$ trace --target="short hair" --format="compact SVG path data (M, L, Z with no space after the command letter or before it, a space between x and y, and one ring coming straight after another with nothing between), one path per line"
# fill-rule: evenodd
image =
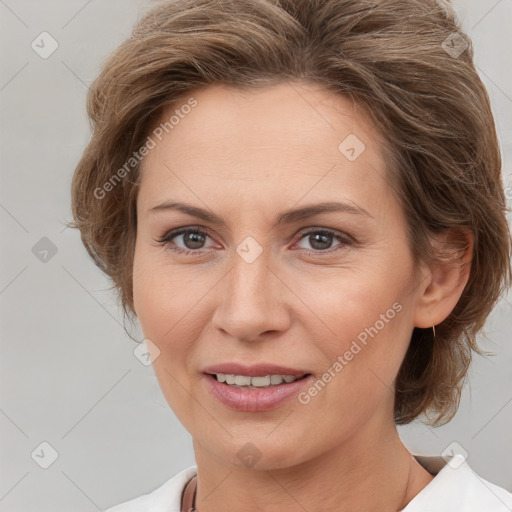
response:
M141 173L140 152L165 108L182 101L197 88L218 84L249 90L291 81L314 84L351 99L371 116L386 142L389 177L407 219L409 244L415 263L435 261L434 235L448 228L470 231L474 241L469 279L454 310L435 330L415 328L395 382L394 423L405 425L424 413L429 424L438 425L450 420L456 412L473 353L483 354L475 338L502 293L510 284L510 234L506 219L506 205L501 174L501 156L488 94L474 67L472 41L461 29L451 4L434 0L172 0L158 3L142 16L130 35L106 60L86 99L93 134L76 168L72 183L72 212L74 220L69 226L80 230L82 242L98 267L109 277L127 316L133 319L133 260L137 226L136 202Z

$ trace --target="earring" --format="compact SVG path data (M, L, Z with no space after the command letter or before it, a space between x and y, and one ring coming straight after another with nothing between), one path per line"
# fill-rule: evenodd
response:
M433 331L433 335L435 339L435 327L434 324L432 327Z

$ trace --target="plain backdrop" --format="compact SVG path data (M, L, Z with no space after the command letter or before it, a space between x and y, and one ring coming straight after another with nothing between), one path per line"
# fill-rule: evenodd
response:
M151 366L144 366L133 353L138 344L129 339L123 328L120 309L106 279L88 257L76 230L66 229L64 223L70 219L70 180L90 134L85 109L86 92L108 53L129 35L130 29L149 4L140 0L0 0L0 91L1 147L0 222L2 255L0 273L1 335L0 368L0 512L97 511L150 491L187 466L194 464L191 438L172 413L160 391ZM511 298L501 302L487 322L487 339L480 338L483 347L497 354L491 358L476 357L470 371L471 385L465 388L460 410L451 424L435 429L418 422L400 429L400 435L413 453L437 455L453 448L467 452L468 462L479 475L512 491L512 399ZM464 28L473 40L479 74L489 90L501 142L509 203L512 189L511 164L512 86L510 61L512 0L461 0L455 4ZM57 44L57 49L45 59L40 55Z

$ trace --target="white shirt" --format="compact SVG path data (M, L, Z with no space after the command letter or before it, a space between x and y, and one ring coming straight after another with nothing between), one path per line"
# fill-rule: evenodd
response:
M504 489L485 480L476 474L469 466L462 455L455 454L448 463L441 457L430 457L415 455L419 463L428 471L436 477L417 495L410 502L401 512L512 512L512 494ZM180 512L181 497L185 487L191 478L197 474L197 466L192 466L183 470L155 490L149 493L110 508L104 512Z

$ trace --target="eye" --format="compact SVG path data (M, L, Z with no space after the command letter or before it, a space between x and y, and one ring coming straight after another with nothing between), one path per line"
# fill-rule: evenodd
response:
M167 249L175 253L189 255L196 254L201 254L209 248L204 246L207 238L210 238L206 231L197 227L185 227L170 231L157 241ZM299 247L311 254L315 254L330 253L335 251L344 249L346 246L353 245L353 239L348 235L324 228L315 228L300 233L300 237L299 243L306 241L310 244L311 250L306 247ZM337 247L331 248L335 239L340 242Z
M302 232L300 242L306 241L314 249L309 251L307 247L300 247L307 250L311 253L333 252L344 248L345 246L354 244L352 238L345 234L340 234L332 230L321 228L317 228L304 232ZM331 247L334 240L339 240L341 247L332 249L334 248Z
M194 227L192 228L189 227L185 228L180 228L166 233L158 242L167 249L177 253L190 254L198 254L203 252L204 247L202 247L205 242L206 238L209 238L208 233L200 228ZM181 244L185 245L183 247L179 245L180 238L181 236ZM173 240L178 239L178 246Z

